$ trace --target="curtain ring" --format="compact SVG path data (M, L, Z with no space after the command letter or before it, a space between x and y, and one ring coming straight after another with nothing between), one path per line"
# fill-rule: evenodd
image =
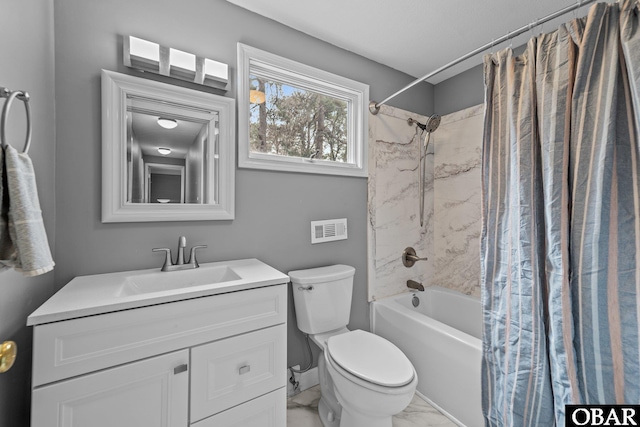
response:
M578 12L582 5L583 0L576 0L576 4L577 6L573 11L574 19L578 19Z
M16 97L22 100L25 106L27 123L27 130L25 146L22 152L27 153L30 146L32 133L31 118L31 111L29 101L30 98L28 92L14 91L9 96L4 106L0 123L0 140L4 148L8 145L6 135L6 123L11 104Z
M529 25L530 36L531 38L535 37L534 29L538 26L539 19L534 19Z

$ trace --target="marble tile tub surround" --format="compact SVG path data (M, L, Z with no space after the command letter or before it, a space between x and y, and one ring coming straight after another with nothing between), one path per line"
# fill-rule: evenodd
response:
M418 208L418 144L422 143L421 133L406 123L409 116L423 123L428 117L384 105L377 116L371 116L369 122L369 191L368 207L369 301L405 292L407 279L417 280L426 285L437 285L480 297L479 279L480 275L479 256L481 185L480 165L483 121L483 104L444 116L440 126L432 135L427 157L427 171L425 179L425 226L420 228ZM429 261L417 263L413 268L404 268L399 257L406 246L413 246L419 255L429 257Z
M422 228L419 222L419 195L418 190L420 145L423 141L423 133L414 125L409 125L407 121L410 117L423 123L427 122L426 117L400 109L384 105L376 116L369 116L369 170L368 193L368 240L369 288L368 297L371 301L400 293L406 291L406 281L410 279L421 282L433 275L433 208L434 198L433 175L433 143L428 150L425 181L425 222ZM409 246L413 247L419 256L430 258L425 262L418 262L411 268L405 268L401 261L401 256L404 249Z
M434 185L435 189L434 210L434 250L435 254L432 283L480 298L480 258L481 208L481 172L482 138L484 119L484 105L478 105L443 117L440 127L433 135L435 157L434 164Z

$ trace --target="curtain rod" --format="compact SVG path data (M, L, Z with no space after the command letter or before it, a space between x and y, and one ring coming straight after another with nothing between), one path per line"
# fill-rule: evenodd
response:
M453 61L417 79L403 88L386 98L380 102L371 101L369 105L370 113L376 115L379 111L381 105L385 104L390 100L421 82L430 78L484 51L524 33L531 30L536 27L561 16L578 9L585 5L595 2L597 0L578 0L575 4L568 6L529 24L511 32L502 37L484 45Z

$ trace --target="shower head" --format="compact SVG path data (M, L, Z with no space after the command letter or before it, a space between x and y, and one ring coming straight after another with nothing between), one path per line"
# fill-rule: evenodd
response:
M439 126L441 121L441 116L437 114L432 114L428 119L425 125L425 129L422 129L430 133L435 131Z
M437 114L432 114L427 120L425 124L423 124L411 118L407 120L409 125L414 124L424 131L430 133L435 131L439 127L441 120L441 116Z

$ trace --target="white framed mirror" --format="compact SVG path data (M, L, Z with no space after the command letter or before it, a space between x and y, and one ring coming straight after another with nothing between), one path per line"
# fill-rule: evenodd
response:
M102 70L102 222L127 222L225 220L234 219L235 148L235 99L229 98L106 70Z

